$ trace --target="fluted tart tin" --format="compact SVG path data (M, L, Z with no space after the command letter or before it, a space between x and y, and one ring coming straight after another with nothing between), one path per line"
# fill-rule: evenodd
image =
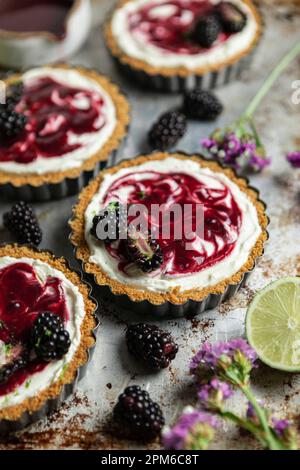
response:
M8 93L21 81L26 84L25 90L15 108L18 113L24 114L27 119L25 130L16 136L13 141L9 141L0 147L0 197L4 199L20 199L28 201L48 201L62 198L76 194L109 163L114 161L123 149L129 129L130 121L130 106L127 98L116 85L97 71L77 66L60 64L53 66L46 66L28 70L22 74L10 75L5 81ZM37 104L34 95L39 97Z
M126 8L126 4L132 2L132 0L120 0L116 7L112 12L106 24L104 33L108 50L121 73L128 77L131 81L144 88L172 93L188 91L195 88L212 89L226 85L236 80L240 79L243 75L251 66L255 52L260 41L263 31L263 19L260 14L259 9L251 0L245 0L242 2L248 8L251 15L252 21L256 23L256 30L248 44L237 53L231 55L227 60L225 54L222 60L218 59L216 62L210 61L205 65L197 66L193 66L191 61L189 66L181 64L177 66L168 64L166 60L159 64L152 63L146 55L143 59L140 56L144 50L138 51L137 55L131 55L131 50L134 46L130 48L123 50L121 42L125 35L116 36L114 30L116 23L116 16L122 8ZM159 2L154 6L160 8ZM128 6L128 12L132 13ZM149 54L151 54L151 48L149 48Z
M243 286L254 269L258 259L264 254L264 245L268 238L267 228L269 220L266 214L266 206L261 200L258 191L249 185L248 179L238 176L234 170L227 168L200 155L189 155L183 152L173 154L161 153L154 153L147 156L140 156L130 160L125 160L113 167L107 169L85 188L79 197L79 201L73 210L73 215L69 222L71 229L70 240L74 249L74 255L88 279L92 279L99 288L99 293L110 298L125 309L137 310L142 316L145 312L158 317L171 317L194 316L207 310L215 308L222 302L234 296L239 289ZM252 247L242 263L238 262L236 270L233 275L221 275L220 280L216 277L215 283L209 282L206 287L197 288L197 281L193 281L193 286L182 288L182 283L174 278L168 290L160 291L146 288L148 282L154 283L152 278L143 277L142 287L132 279L129 284L126 280L107 274L102 264L97 264L91 254L90 248L86 238L86 215L94 197L98 197L101 192L101 185L104 178L107 186L108 177L117 173L125 175L133 166L136 173L138 166L150 162L159 174L158 163L165 161L169 158L186 161L212 172L221 174L223 178L236 184L241 191L256 215L257 221L257 230ZM189 286L189 276L185 276L185 283ZM118 269L118 265L113 269ZM195 274L191 274L191 279Z
M76 391L79 381L84 378L87 372L89 363L93 356L96 345L96 337L99 326L99 322L97 315L98 303L92 295L92 285L83 279L82 273L78 272L71 268L68 262L65 258L56 258L50 250L40 250L27 245L6 245L2 244L0 247L0 256L10 256L16 258L27 258L38 260L46 263L65 274L66 278L76 285L77 285L84 300L85 310L85 315L81 327L81 338L80 343L72 359L71 364L64 372L62 376L56 378L54 382L47 388L38 392L37 396L26 398L17 405L8 406L1 410L0 421L0 434L2 435L21 430L26 427L46 417L48 414L58 410L63 402L69 398Z

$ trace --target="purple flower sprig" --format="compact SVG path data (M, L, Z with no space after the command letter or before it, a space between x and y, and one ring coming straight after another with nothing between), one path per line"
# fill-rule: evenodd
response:
M225 129L216 129L209 138L202 139L201 144L207 156L212 159L216 160L225 165L232 167L237 170L245 169L256 173L260 172L270 164L272 160L268 157L255 129L253 121L243 119Z
M207 450L215 435L215 430L220 426L217 418L205 412L203 412L191 407L187 407L183 412L176 424L173 428L167 428L164 430L162 439L165 449L170 450Z
M219 419L229 420L250 433L261 443L263 448L271 450L297 450L297 432L291 423L284 419L279 420L274 418L262 402L256 398L250 387L250 373L257 365L257 355L251 346L243 339L235 339L228 342L221 342L213 345L208 343L203 344L190 363L190 371L196 381L199 408L189 407L185 409L175 425L171 428L165 428L162 439L164 447L169 450L207 450L215 435L220 423ZM233 394L236 389L242 392L247 399L248 405L245 415L240 416L226 408L226 402Z
M294 444L293 440L288 441L287 435L292 436L291 431L280 436L272 423L270 425L270 417L268 412L263 405L256 398L252 392L250 386L250 375L253 368L257 367L257 355L251 346L243 339L235 339L226 343L222 342L214 344L205 343L195 355L190 364L190 372L194 376L198 389L198 394L199 404L206 410L214 413L221 417L232 421L253 434L261 443L266 449L277 450L284 450L291 449ZM231 397L235 389L240 390L246 397L248 401L248 409L245 418L241 418L234 413L225 409L225 403L227 399Z
M254 118L257 108L263 99L268 93L275 82L286 68L300 53L300 42L297 42L293 48L289 51L284 56L275 67L253 98L245 111L236 122L227 128L217 130L207 139L202 139L202 145L204 150L208 157L221 162L238 170L245 168L260 172L270 164L271 160L266 155L265 149L260 139L254 124ZM298 160L297 165L298 166L299 158L295 155L290 158Z
M300 151L295 151L287 154L286 157L287 161L290 163L293 168L300 168Z

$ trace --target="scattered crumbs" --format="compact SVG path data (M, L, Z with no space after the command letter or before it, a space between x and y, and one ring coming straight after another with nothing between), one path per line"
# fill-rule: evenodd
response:
M223 316L227 314L232 310L239 308L246 308L253 299L255 295L256 292L247 286L244 286L234 297L222 303L218 308L218 312Z
M193 330L201 330L205 333L209 329L214 327L214 321L210 319L202 320L199 319L195 317L195 318L190 319L190 320L192 327Z
M281 262L275 261L269 258L262 258L260 261L260 268L262 269L264 277L268 278L269 277L276 275L276 277L280 277L298 275L300 274L300 255L298 255L293 257L287 258Z
M168 371L169 371L170 381L173 383L177 382L177 376L176 371L171 367L173 366L169 366Z

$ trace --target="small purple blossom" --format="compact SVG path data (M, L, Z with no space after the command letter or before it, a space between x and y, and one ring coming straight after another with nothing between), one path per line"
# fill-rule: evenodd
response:
M287 419L283 419L279 420L275 418L273 418L273 428L275 432L278 437L283 437L285 432L289 428L291 424Z
M223 404L223 402L229 398L233 395L233 391L231 386L227 383L219 380L217 378L213 378L210 382L199 387L198 397L202 405L203 406L208 409L221 408Z
M229 353L229 348L228 343L223 343L221 342L213 345L209 343L204 343L203 345L193 358L190 364L190 369L192 373L197 370L200 364L207 370L215 370L218 364L220 357Z
M296 429L290 421L286 419L279 419L273 418L272 421L273 426L273 430L276 435L282 442L288 450L298 450L298 438Z
M250 361L252 365L254 365L257 359L257 355L255 351L249 344L246 340L245 340L241 338L239 339L235 339L229 342L230 351L232 355L236 352L239 351Z
M252 420L257 418L257 416L253 406L251 402L248 402L248 404L246 414L247 419L248 419Z
M166 450L187 450L199 448L199 450L204 450L213 438L214 432L219 426L218 420L213 416L205 412L197 410L191 407L187 407L184 411L174 427L170 429L166 429L163 433L163 444Z
M296 168L300 168L300 151L295 151L287 154L286 158L289 163L290 163L292 167Z
M205 343L196 354L193 358L190 364L190 369L192 373L196 371L200 365L204 369L213 371L217 369L221 360L226 358L232 360L236 352L238 351L244 355L246 359L250 361L252 365L256 362L257 356L255 352L245 340L241 339L235 339L227 343L221 342L213 345L209 343Z
M263 157L253 154L250 159L248 164L251 169L256 172L260 172L261 171L271 164L271 159L269 158Z
M255 410L252 403L250 402L248 402L248 404L246 414L246 418L251 421L252 421L257 424L259 421ZM261 408L262 407L264 406L264 401L262 400L257 400L257 402Z

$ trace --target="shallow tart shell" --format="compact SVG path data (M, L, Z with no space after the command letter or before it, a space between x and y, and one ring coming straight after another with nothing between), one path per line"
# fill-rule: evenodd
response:
M127 135L130 122L130 106L128 100L116 85L112 83L109 79L95 71L76 66L73 67L65 64L58 64L54 66L46 66L46 68L69 69L74 70L97 83L109 94L116 108L116 126L112 134L102 147L94 154L84 161L80 167L75 168L64 171L49 172L42 174L36 174L32 173L24 174L18 174L4 171L0 169L0 197L12 199L21 199L29 201L44 201L61 198L76 194L94 177L104 168L110 158L115 159L118 152L122 150L122 145ZM8 85L17 82L23 76L20 74L15 74L10 76L4 81Z
M85 376L87 370L87 366L93 354L96 342L96 334L99 323L96 317L97 303L91 296L91 286L86 282L82 280L81 275L70 268L66 258L57 258L49 251L41 251L32 247L10 244L10 245L0 245L0 257L5 256L9 256L16 258L26 257L41 260L64 274L79 290L83 297L85 306L85 315L81 328L81 340L78 348L74 355L72 360L60 378L49 387L42 391L37 395L26 399L21 403L15 406L7 407L0 410L0 433L5 433L21 429L43 418L50 412L57 410L63 401L73 394L77 387L78 382Z
M267 228L269 220L265 212L266 208L265 204L260 200L258 191L249 185L248 180L237 175L232 169L222 167L219 163L210 161L199 155L189 155L182 152L173 154L163 153L156 153L146 156L139 156L130 160L124 160L119 164L105 170L81 192L77 205L73 209L73 217L69 222L71 229L70 239L74 249L75 257L79 262L83 271L94 279L95 283L117 298L118 304L122 303L124 307L139 308L159 316L178 316L195 315L205 310L214 308L223 301L233 296L246 281L256 264L257 259L263 255L265 242L268 238ZM113 174L122 169L138 165L148 161L162 160L168 157L172 157L184 160L191 159L197 162L203 167L209 168L213 171L223 173L238 185L241 191L245 192L256 209L260 226L262 230L245 264L232 276L215 285L202 289L194 289L180 292L179 287L163 293L158 293L142 289L133 285L126 285L109 277L101 267L89 261L90 251L85 239L85 222L84 218L86 210L92 198L98 191L104 177L108 173Z
M187 68L183 66L177 67L156 67L142 60L130 56L125 53L119 45L112 31L112 17L115 11L131 0L119 0L119 2L111 14L105 26L104 33L107 46L110 53L117 65L124 74L144 87L171 92L187 91L198 87L208 89L213 89L217 87L225 85L241 77L242 73L251 65L253 55L263 33L263 20L257 8L252 0L243 0L245 4L249 6L253 14L257 24L257 34L251 43L241 52L237 54L229 60L217 63L213 65L191 68Z

